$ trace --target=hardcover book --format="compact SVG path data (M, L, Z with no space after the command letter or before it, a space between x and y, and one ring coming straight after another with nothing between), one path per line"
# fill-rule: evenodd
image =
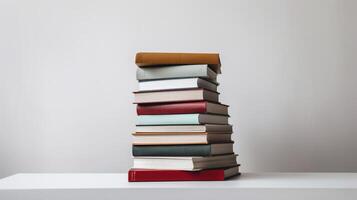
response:
M140 81L139 84L139 91L145 91L164 90L185 89L201 88L216 92L217 90L217 84L208 81L200 78L184 78L180 79L176 79L160 80L144 81Z
M232 133L232 126L230 125L207 124L206 124L202 125L170 125L160 126L162 125L154 126L136 126L135 132L211 132L228 133Z
M171 79L182 78L195 78L197 77L210 80L211 81L216 82L217 76L217 74L206 65L177 65L179 66L161 67L139 68L137 68L136 75L137 80L141 81L146 80Z
M160 170L138 169L133 169L129 170L128 175L128 181L131 182L157 181L222 181L227 179L231 177L239 175L239 166L234 166L234 167L218 169L212 169L197 171L193 171L171 170Z
M189 89L185 90L174 90L164 91L138 92L134 92L135 102L136 103L138 104L151 103L176 102L180 102L197 101L205 100L214 102L218 102L218 99L219 93L202 89Z
M174 124L178 125L183 124L181 125L190 124L228 124L228 116L219 115L207 114L173 114L169 115L141 115L137 116L137 125L172 125Z
M224 115L228 115L228 106L223 104L219 104L205 101L198 101L194 102L190 102L172 103L167 103L145 104L138 104L137 107L137 114L140 115L151 115L172 114L179 114L202 113L207 113Z
M186 65L203 64L207 64L213 71L217 73L221 73L221 65L220 61L219 54L215 53L181 53L147 52L140 52L136 54L135 62L138 66L142 68L156 66L169 67L172 65Z
M202 144L223 143L232 142L231 139L231 134L229 133L181 133L183 132L175 133L150 133L136 132L138 133L133 133L133 140L134 138L133 144L136 145L166 145L189 144Z
M141 169L156 169L181 170L194 171L206 169L219 168L225 168L230 167L237 166L236 155L231 154L229 155L222 155L203 157L134 157L134 168Z
M193 145L158 145L140 146L134 145L132 148L132 152L133 156L209 156L225 154L233 154L233 143L221 143L219 144L215 144Z

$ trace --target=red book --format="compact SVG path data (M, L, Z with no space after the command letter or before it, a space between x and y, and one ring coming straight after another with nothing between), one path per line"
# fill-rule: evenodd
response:
M197 101L193 102L173 103L146 104L138 104L137 107L137 114L140 115L150 115L171 114L178 114L201 113L208 113L224 115L228 115L228 106L226 105L220 104L204 101Z
M128 173L128 182L143 182L166 181L222 181L226 179L239 174L239 166L235 167L228 168L222 169L211 169L199 171L192 171L170 170L159 170L137 169L130 169Z

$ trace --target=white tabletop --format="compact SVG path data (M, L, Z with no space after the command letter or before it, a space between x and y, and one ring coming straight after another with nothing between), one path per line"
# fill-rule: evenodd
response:
M314 200L318 199L331 200L343 199L346 200L357 200L357 174L351 173L244 173L240 176L226 181L198 182L137 182L129 183L127 180L127 174L97 174L17 174L0 180L0 199L9 200L64 200L62 199L71 200L116 200L120 199L141 200L169 200L195 199L216 200L224 197L225 200L234 199L265 200L269 199L280 200Z
M23 190L46 189L131 189L151 189L174 188L196 188L200 189L207 188L256 188L279 189L285 188L290 189L302 188L325 189L357 189L357 173L244 173L240 176L226 181L198 182L135 182L129 183L127 180L127 174L93 173L94 174L82 173L70 174L64 173L52 174L17 174L0 180L0 190Z

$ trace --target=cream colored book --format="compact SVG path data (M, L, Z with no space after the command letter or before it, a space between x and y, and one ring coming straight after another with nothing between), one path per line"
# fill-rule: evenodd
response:
M230 133L226 134L227 133L206 133L208 132L200 133L189 133L185 132L173 133L140 133L138 132L133 134L134 141L133 142L134 145L165 145L188 144L204 144L223 143L232 142Z

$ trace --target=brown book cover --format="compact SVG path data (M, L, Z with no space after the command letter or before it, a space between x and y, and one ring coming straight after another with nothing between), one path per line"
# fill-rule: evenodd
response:
M136 54L135 62L137 66L141 67L145 67L165 65L186 65L203 64L207 64L213 71L217 73L221 73L221 65L219 55L218 53L181 53L147 52L140 52Z

